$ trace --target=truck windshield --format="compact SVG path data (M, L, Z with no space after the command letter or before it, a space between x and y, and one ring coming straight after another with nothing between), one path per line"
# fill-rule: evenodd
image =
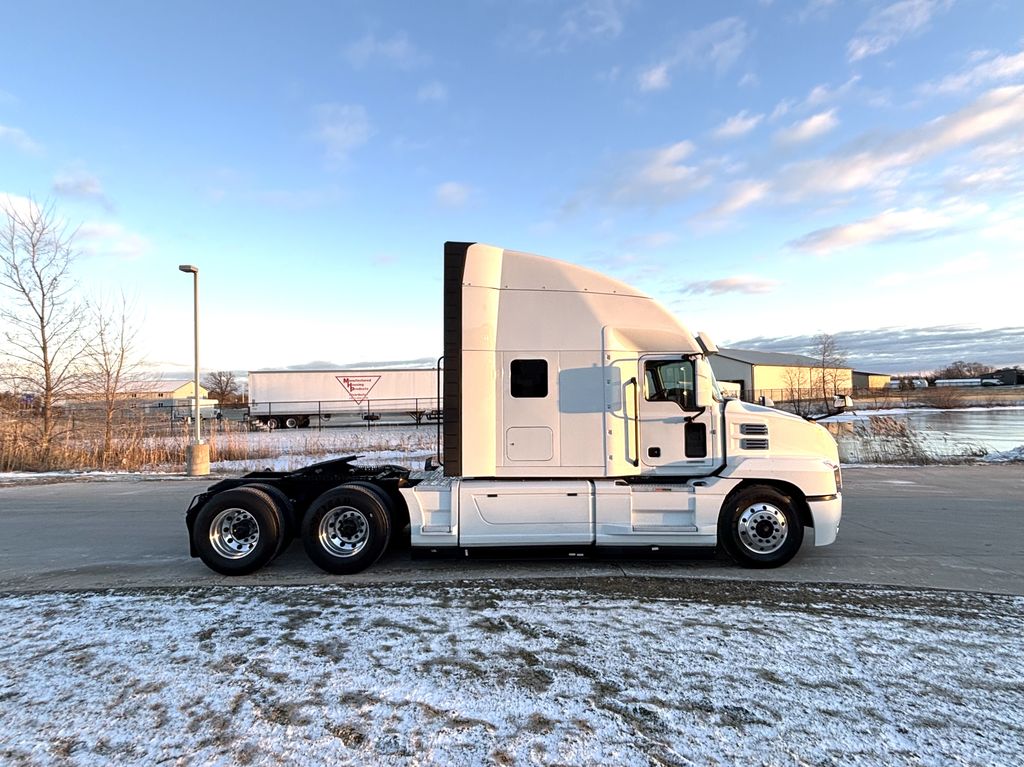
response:
M645 396L648 402L669 401L677 403L683 410L692 409L696 401L695 394L695 378L694 361L687 359L653 360L645 362Z

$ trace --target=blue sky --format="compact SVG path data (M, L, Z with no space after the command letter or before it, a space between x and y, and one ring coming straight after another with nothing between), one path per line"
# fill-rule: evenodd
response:
M435 357L441 348L441 251L445 239L487 242L580 263L636 284L670 306L687 325L725 343L797 350L816 332L834 332L860 366L889 371L922 369L964 357L1002 364L1024 363L1024 3L959 0L743 0L715 3L606 0L495 2L189 2L171 3L36 1L7 16L0 58L0 196L55 200L62 215L82 225L77 272L83 294L127 292L138 306L141 351L159 369L187 368L191 358L191 285L176 265L193 262L201 269L202 365L212 370Z

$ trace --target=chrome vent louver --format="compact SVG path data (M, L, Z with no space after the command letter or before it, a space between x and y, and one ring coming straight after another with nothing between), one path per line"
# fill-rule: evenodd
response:
M740 433L743 435L768 435L768 425L764 423L744 423L740 425Z
M740 445L741 449L748 450L767 450L769 447L769 442L767 438L763 438L761 439L740 439Z

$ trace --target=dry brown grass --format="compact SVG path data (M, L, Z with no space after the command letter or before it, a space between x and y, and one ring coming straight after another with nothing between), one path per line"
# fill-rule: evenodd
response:
M46 448L41 444L39 420L32 412L0 413L0 472L19 471L54 471L77 470L135 471L183 465L190 436L189 426L181 423L172 424L165 420L142 416L119 417L114 421L110 442L105 439L105 425L102 418L90 413L75 413L62 416L55 439ZM240 424L212 422L204 426L204 437L210 445L211 461L260 459L272 456L274 452L270 447L251 443Z

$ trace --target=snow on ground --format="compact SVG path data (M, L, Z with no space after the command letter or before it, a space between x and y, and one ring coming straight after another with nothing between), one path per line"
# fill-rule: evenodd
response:
M992 452L981 458L981 460L988 463L1024 462L1024 445L1022 445L1007 451Z
M581 586L555 582L509 584L223 588L183 591L9 595L0 597L0 617L7 638L0 651L0 763L12 765L236 765L411 764L724 765L1019 765L1024 745L1024 599L952 593L696 581L598 579Z
M982 412L1003 411L1017 411L1024 410L1024 406L1018 405L1007 405L1005 406L949 408L919 407L909 408L905 407L891 408L867 409L859 408L847 411L822 419L821 423L842 423L866 420L878 416L896 416L917 415L933 413Z

